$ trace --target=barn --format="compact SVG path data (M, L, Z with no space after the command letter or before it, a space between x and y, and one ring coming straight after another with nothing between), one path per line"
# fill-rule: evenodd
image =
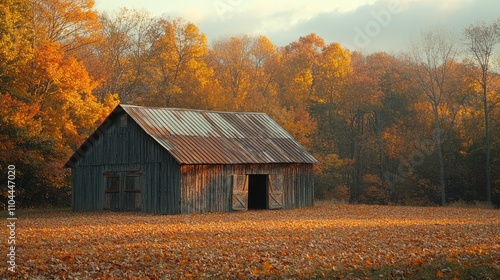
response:
M64 167L71 168L72 186L72 210L77 211L138 211L154 213L171 214L213 212L226 212L238 210L294 208L312 206L314 193L313 168L316 159L309 153L280 126L264 113L227 112L170 108L153 108L119 104L97 129L68 160Z

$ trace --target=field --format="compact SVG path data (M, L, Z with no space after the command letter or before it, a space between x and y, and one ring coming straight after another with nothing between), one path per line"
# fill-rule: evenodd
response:
M15 279L161 279L239 278L260 279L436 279L500 279L500 210L452 208L428 208L352 205L321 205L306 209L272 211L268 210L231 213L216 213L169 216L127 213L73 213L69 211L38 213L21 213L16 227L16 273L9 272L3 260L0 274ZM2 256L6 257L7 242L3 242ZM6 230L2 230L2 239L7 240Z

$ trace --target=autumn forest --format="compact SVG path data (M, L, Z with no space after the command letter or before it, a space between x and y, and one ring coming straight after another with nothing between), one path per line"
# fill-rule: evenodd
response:
M92 0L0 0L0 170L15 164L17 173L16 198L19 207L68 206L71 194L70 171L62 168L69 157L119 103L153 106L233 111L265 112L292 135L320 161L315 167L315 197L322 200L331 199L353 203L415 205L443 205L459 201L470 203L483 200L500 206L500 54L500 21L474 24L456 34L438 30L428 30L414 36L414 42L408 45L405 52L394 54L380 52L367 54L347 49L337 43L328 43L315 34L306 34L285 46L277 46L266 37L242 34L208 39L196 25L180 18L155 17L145 12L123 9L111 14L97 13ZM7 189L2 180L0 208L5 208Z

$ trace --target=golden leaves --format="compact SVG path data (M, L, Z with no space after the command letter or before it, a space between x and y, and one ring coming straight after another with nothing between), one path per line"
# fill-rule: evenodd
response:
M62 44L64 49L68 51L76 49L95 41L95 33L100 27L97 12L93 9L94 4L94 0L80 0L76 1L68 0L37 0L31 2L31 11L33 14L32 22L34 31L37 35L37 39L46 40L52 42L57 42Z
M170 216L124 213L79 214L71 213L52 213L29 215L19 221L22 227L19 233L20 246L18 252L21 260L19 271L31 277L42 276L52 278L59 276L79 278L108 279L141 278L159 279L200 278L281 278L293 277L306 278L324 275L342 275L357 271L365 273L386 267L395 273L407 274L416 273L444 257L449 263L469 268L477 266L500 270L500 218L497 211L469 209L330 205L323 205L306 209L200 214ZM433 277L439 277L442 273L446 279L457 276L457 272L447 265L438 264L432 269Z

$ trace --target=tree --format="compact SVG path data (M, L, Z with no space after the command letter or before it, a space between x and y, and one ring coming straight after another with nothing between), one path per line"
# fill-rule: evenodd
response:
M42 204L48 197L53 201L58 199L61 189L64 185L65 177L60 167L55 166L54 156L59 154L54 149L54 144L48 135L43 132L42 119L36 117L40 112L41 106L37 104L27 104L13 97L7 93L2 93L0 101L0 166L3 170L7 165L16 165L16 202L20 206L25 207ZM2 201L6 201L7 188L2 184L0 197ZM52 185L55 188L47 188ZM51 203L48 200L44 203Z
M373 110L369 116L376 139L378 154L378 173L381 179L385 181L386 167L386 158L384 133L386 128L393 124L394 119L392 116L402 109L395 106L391 102L397 95L401 93L400 72L400 61L394 57L386 53L375 53L366 57L364 68L365 70L359 71L358 75L364 75L365 79L371 80L367 77L371 77L372 82L369 82L368 92L374 93L370 98ZM394 190L393 188L391 194L394 195Z
M446 86L447 79L449 78L449 69L457 53L455 45L443 32L435 31L423 32L419 43L414 43L411 53L413 68L423 94L427 97L427 101L431 107L432 112L434 119L434 132L438 155L439 167L439 179L441 190L441 204L446 205L446 195L445 178L444 161L442 147L442 126L441 109L444 99L449 98L450 93Z
M315 97L324 100L329 103L338 101L348 82L348 76L352 73L351 64L351 55L349 51L342 48L340 44L336 43L332 43L322 48L321 53L319 57L315 81L316 82Z
M97 40L95 35L99 28L98 14L94 9L94 0L30 0L32 17L32 27L34 35L32 44L36 45L42 41L57 42L61 44L64 51L68 53Z
M219 82L222 87L224 95L229 97L233 101L231 107L237 110L242 107L249 93L251 84L250 80L252 71L254 66L251 58L255 38L244 35L244 36L233 37L220 39L215 42L209 56L209 64L214 70Z
M0 140L2 148L0 154L0 165L14 164L18 168L16 186L16 198L22 206L34 206L67 202L69 191L68 173L63 171L62 166L71 154L117 104L116 97L109 95L104 98L104 103L98 102L92 92L97 84L88 74L83 63L76 58L76 49L88 43L95 29L85 25L86 20L91 20L93 1L5 1L1 3L0 58L6 64L0 65L0 104ZM77 13L85 18L77 18Z
M101 82L95 91L96 96L101 100L108 94L118 94L121 100L128 103L136 101L142 94L149 93L152 89L151 81L148 78L148 68L152 67L152 61L154 57L152 51L152 47L160 37L162 33L158 19L154 18L148 13L123 8L111 15L105 13L100 16L100 21L102 28L99 32L100 41L86 48L84 59L87 68L93 78Z
M263 36L257 36L253 37L244 35L218 39L207 57L207 63L214 71L215 76L222 87L222 95L231 101L228 106L234 110L261 111L272 112L278 105L276 86L276 76L278 72L278 66L280 59L277 49L267 37Z
M250 78L249 93L246 104L245 109L249 111L264 111L272 114L275 107L281 107L278 99L276 82L278 69L280 61L280 57L276 46L266 37L261 35L257 37L253 38L252 46L249 57L252 67L250 71Z
M204 88L210 81L211 72L208 68L204 59L208 52L208 48L206 36L192 23L184 21L180 19L170 20L161 19L158 24L160 30L160 35L151 47L151 52L152 66L147 74L151 77L150 83L154 85L149 96L144 96L143 100L145 104L161 104L165 106L186 106L185 100L197 100L197 95L204 94Z
M31 105L39 105L41 109L37 115L42 121L43 131L59 144L62 149L74 148L82 142L115 104L116 96L108 95L105 99L108 104L102 105L92 93L97 84L88 74L82 62L66 54L59 43L45 41L40 43L39 47L35 49L34 60L23 68L23 75L19 75L18 79L26 85L23 92L18 93L15 97Z
M353 72L351 76L351 80L347 90L342 100L345 108L346 116L353 120L352 122L353 126L351 130L356 136L352 137L360 142L364 136L370 132L369 125L369 120L372 118L382 105L382 101L383 93L377 77L377 72L370 68L371 65L368 65L368 58L357 53L353 55L352 64ZM354 152L362 147L355 143L353 146L359 146L353 149L353 154L358 153L360 151ZM362 130L357 131L357 128Z
M18 84L15 77L20 73L20 66L26 64L32 57L33 53L31 45L32 33L29 24L29 15L27 12L29 9L29 2L21 0L1 0L0 3L0 92L18 92Z
M489 91L490 68L491 58L494 48L500 41L500 19L489 25L483 23L479 23L469 26L465 31L465 39L468 52L473 56L473 60L478 64L481 71L480 72L476 79L480 85L482 90L482 97L484 114L485 134L485 152L486 190L487 202L491 204L491 177L490 132L490 113L488 97Z
M325 46L325 40L313 33L303 37L281 49L281 54L282 60L280 72L277 80L278 92L282 105L287 108L299 106L303 106L308 107L314 96L316 91L316 81L319 64L319 60L322 50Z

